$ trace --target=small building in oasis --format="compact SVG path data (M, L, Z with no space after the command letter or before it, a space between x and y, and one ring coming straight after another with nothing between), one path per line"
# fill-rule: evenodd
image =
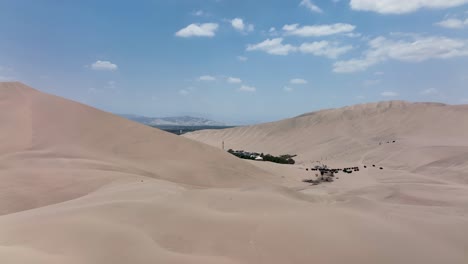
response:
M258 156L254 159L257 161L263 161L263 158L260 156Z

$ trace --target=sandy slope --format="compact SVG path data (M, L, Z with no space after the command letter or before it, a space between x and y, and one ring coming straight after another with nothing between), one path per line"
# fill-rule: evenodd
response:
M262 131L277 139L257 146L280 151L294 151L308 159L316 157L325 151L330 161L338 164L375 161L390 167L384 171L370 170L341 179L331 185L311 187L299 181L305 173L300 166L288 167L273 164L245 162L210 146L162 132L62 98L44 94L18 83L0 83L0 263L408 263L466 263L468 258L468 191L466 185L466 140L460 130L434 131L419 138L418 124L404 129L397 125L377 128L373 139L368 142L357 126L351 134L340 132L343 138L334 139L326 126L346 127L348 120L337 113L335 120L322 118L325 127L312 133L323 138L310 143L313 148L300 147L299 134L306 141L309 132L293 132L302 126L311 127L307 122L289 121L295 125L283 132L272 129ZM397 137L408 144L376 147L374 141L389 136ZM461 108L449 114L454 123L467 113ZM336 151L347 140L351 140L347 154ZM245 129L242 138L256 137ZM283 134L293 134L291 144ZM443 167L451 169L438 176ZM402 130L401 134L392 130L393 126Z
M297 154L298 165L291 166L251 161L251 163L281 178L281 184L303 193L318 197L333 207L340 206L366 213L393 223L400 220L399 227L410 225L412 230L420 230L427 239L451 246L453 250L465 248L465 253L468 245L468 211L468 105L456 106L432 103L412 103L400 101L385 102L359 105L310 113L293 118L265 124L221 130L208 130L189 133L184 136L218 147L223 140L226 148L276 154ZM314 174L303 170L317 163L317 161L336 167L359 166L367 165L371 167L350 175L341 174L336 182L313 187L298 184L302 178L314 178ZM462 259L468 263L468 254L464 253ZM425 251L420 253L433 256L432 252ZM372 168L372 163L385 169Z
M309 160L334 159L356 161L360 159L362 154L374 149L379 142L386 142L390 140L397 140L399 144L397 148L419 146L467 146L467 138L468 124L467 119L468 105L453 106L433 103L411 103L400 101L391 101L378 103L359 105L337 109L325 110L307 114L294 118L259 125L220 130L205 130L186 134L186 137L194 139L219 147L224 139L226 148L248 148L253 151L266 152L277 154L300 154L299 159L303 161Z
M190 133L184 136L218 147L223 140L227 149L229 148L276 154L298 154L297 161L301 164L310 164L320 161L333 165L337 164L357 165L361 163L370 164L377 164L381 166L413 172L422 172L429 169L427 176L445 175L443 179L463 183L468 183L466 175L468 168L468 105L455 106L432 103L412 103L400 101L385 102L359 105L337 109L325 110L307 114L298 117L265 124L220 130L207 130ZM393 141L397 143L386 144Z

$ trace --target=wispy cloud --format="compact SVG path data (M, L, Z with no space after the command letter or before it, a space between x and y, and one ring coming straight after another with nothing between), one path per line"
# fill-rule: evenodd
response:
M302 0L299 5L300 6L304 7L308 9L312 12L317 13L323 13L323 10L316 5L310 0Z
M284 88L283 86L283 90L286 92L291 92L295 90L293 88L289 86L285 86Z
M248 24L244 23L243 19L239 18L235 18L230 21L232 27L236 30L243 33L252 32L254 29L254 25L252 24Z
M453 29L461 29L467 27L468 27L468 18L464 20L459 19L455 18L449 18L436 23L437 26Z
M317 56L323 56L331 59L335 59L340 56L348 52L354 48L350 45L339 46L341 45L336 42L323 41L311 42L307 42L303 43L298 47L294 46L290 44L283 44L283 38L276 38L272 39L268 39L260 43L256 44L252 44L247 46L247 51L262 51L274 55L288 55L294 52L299 52L305 54L311 54Z
M371 11L384 14L401 14L414 12L420 9L426 8L431 9L442 9L460 6L464 4L468 3L468 0L351 0L350 5L351 9L355 10L364 11Z
M209 14L202 10L196 10L191 13L193 14L191 15L200 17L209 16Z
M285 35L291 35L305 37L317 37L333 35L338 34L348 33L352 32L356 28L354 25L343 23L334 23L336 24L313 25L300 26L299 24L288 24L283 26L283 30Z
M193 37L214 37L217 30L219 26L217 23L204 23L202 24L191 24L186 27L181 29L175 33L175 36L180 37L186 38Z
M312 55L319 56L324 56L329 58L334 59L338 57L343 54L344 54L353 49L354 48L350 45L341 46L337 43L333 43L326 41L317 41L319 42L303 43L299 48L299 50L303 53L314 54Z
M242 83L242 80L239 78L232 77L228 77L227 80L228 83L236 84L238 83Z
M91 69L98 71L114 71L118 69L118 66L115 64L109 61L103 61L99 60L91 64Z
M299 78L295 78L290 80L290 84L300 85L307 84L308 82L307 80Z
M256 44L249 44L247 47L247 51L257 51L255 50L263 51L270 54L277 55L287 55L291 52L293 52L297 50L297 48L289 44L283 44L283 38L276 38L272 39L268 39L260 43Z
M191 94L195 89L194 87L188 87L184 89L182 89L178 91L179 95L183 96L187 96Z
M216 77L209 75L205 75L201 76L197 79L200 81L215 81L216 79Z
M413 63L425 61L431 59L446 59L465 56L468 56L468 40L434 36L430 37L411 36L410 39L403 38L399 39L390 39L381 36L369 41L369 49L364 53L362 58L335 62L333 71L339 73L345 73L363 71L372 66L387 60L394 60Z
M244 92L256 92L257 88L256 90L256 87L246 85L242 85L238 90Z
M281 33L276 27L271 27L266 31L262 31L262 34L265 35L272 37L278 37L282 34Z

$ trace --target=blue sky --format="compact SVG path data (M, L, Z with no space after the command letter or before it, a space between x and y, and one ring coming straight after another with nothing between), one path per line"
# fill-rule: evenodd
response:
M157 116L196 115L236 124L270 121L293 116L319 109L386 100L436 101L454 104L468 103L468 0L285 0L281 1L203 0L104 1L82 0L47 1L3 0L0 5L0 80L18 80L43 91L79 101L110 112Z

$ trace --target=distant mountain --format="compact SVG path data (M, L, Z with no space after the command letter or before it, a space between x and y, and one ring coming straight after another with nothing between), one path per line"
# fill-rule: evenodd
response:
M121 116L130 120L144 124L152 126L227 126L223 123L203 118L186 116L174 117L161 117L163 118L155 117L148 117L135 115L121 114Z

